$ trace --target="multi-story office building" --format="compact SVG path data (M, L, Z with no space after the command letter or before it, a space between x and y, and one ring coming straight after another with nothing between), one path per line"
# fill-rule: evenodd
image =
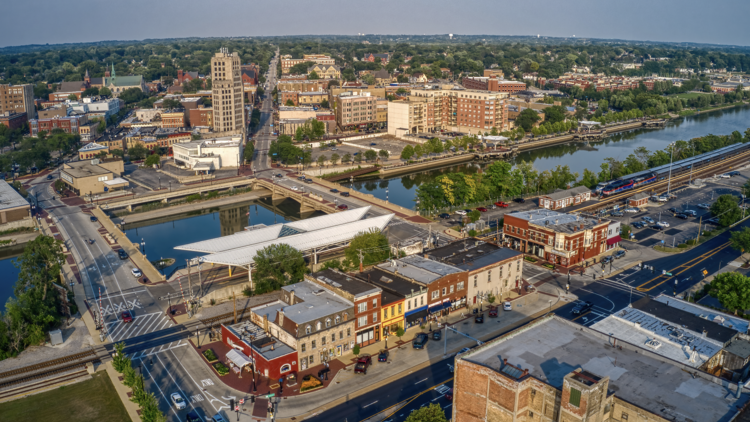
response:
M245 127L245 117L243 99L243 85L241 77L240 58L238 53L229 53L228 49L222 48L211 60L212 88L212 100L214 131L224 133L244 133Z
M36 111L33 98L33 86L29 84L25 85L0 85L0 115L6 112L17 113L26 113L28 121L36 118Z
M483 90L494 92L503 92L511 94L522 91L526 89L526 84L523 82L499 79L493 76L489 77L467 77L463 78L462 83L463 86L468 89Z
M365 128L369 124L373 124L377 123L377 100L367 92L357 93L349 91L350 92L343 92L334 97L336 120L339 127L343 130L352 130L358 127Z

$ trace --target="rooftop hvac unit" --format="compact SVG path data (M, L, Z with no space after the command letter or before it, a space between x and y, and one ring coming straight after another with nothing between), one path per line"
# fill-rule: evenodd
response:
M661 347L662 343L656 340L650 340L646 342L645 345L656 350L657 350Z

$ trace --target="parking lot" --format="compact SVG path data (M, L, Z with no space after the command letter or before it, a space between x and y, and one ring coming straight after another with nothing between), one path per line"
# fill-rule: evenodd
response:
M487 205L484 207L476 207L479 208L485 208L487 211L480 211L482 220L486 223L494 228L495 225L498 220L503 219L505 214L521 211L526 211L538 208L536 199L528 199L523 203L515 202L510 200L506 201L509 207L500 207L493 205ZM460 214L461 210L457 210L451 213L447 213L450 218L439 218L438 222L447 228L457 225L462 221L463 215Z
M315 145L313 146L312 155L313 162L316 162L319 156L323 155L329 160L334 153L342 157L349 152L353 161L355 154L363 153L372 147L377 152L382 149L388 151L390 155L386 163L395 163L400 162L400 156L403 149L408 143L396 139L378 138L380 137L351 141L346 141L347 144L354 144L359 146L346 145L340 144L335 147L327 147L321 148Z

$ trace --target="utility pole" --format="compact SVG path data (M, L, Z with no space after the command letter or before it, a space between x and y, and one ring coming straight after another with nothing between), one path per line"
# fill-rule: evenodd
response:
M234 308L234 324L238 323L237 322L237 315L236 304L236 300L235 293L233 293L232 296Z
M363 254L361 249L359 249L358 252L360 264L359 265L359 271L360 273L363 272Z
M702 219L702 214L699 220L699 224L698 231L696 238L696 245L698 244L701 231Z
M186 261L188 272L189 295L189 300L193 301L192 300L193 296L191 280L191 261L186 259Z

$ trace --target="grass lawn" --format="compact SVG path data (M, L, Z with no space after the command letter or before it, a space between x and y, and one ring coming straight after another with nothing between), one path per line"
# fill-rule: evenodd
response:
M1 419L5 421L24 422L36 422L40 421L51 422L68 422L72 420L79 422L132 422L105 371L103 371L94 375L90 380L67 386L62 387L28 397L0 404L0 411Z

